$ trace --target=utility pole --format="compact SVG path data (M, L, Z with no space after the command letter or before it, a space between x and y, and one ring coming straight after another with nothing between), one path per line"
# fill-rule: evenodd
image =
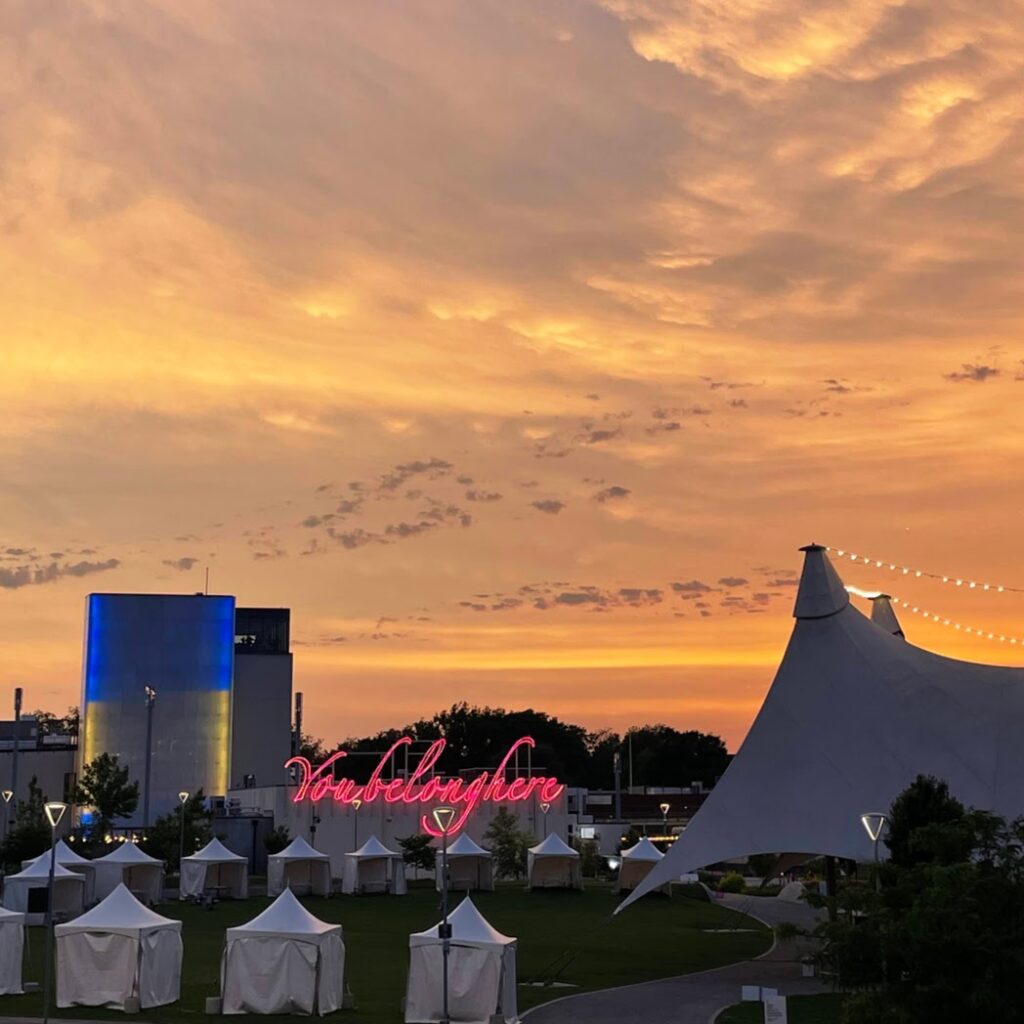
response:
M614 786L614 812L616 821L621 821L621 755L617 750L613 756Z
M11 789L13 794L14 805L11 822L17 821L18 803L17 791L18 773L18 755L20 744L20 725L23 695L22 687L16 687L14 693L14 743L12 761Z
M156 698L156 690L148 684L145 688L145 701L147 714L146 747L144 782L145 787L143 825L144 829L148 829L150 822L150 806L152 742L153 711Z

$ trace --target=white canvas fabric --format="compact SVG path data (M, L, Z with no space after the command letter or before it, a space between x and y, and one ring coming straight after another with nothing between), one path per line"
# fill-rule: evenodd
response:
M57 842L55 848L57 864L61 865L82 875L85 880L83 895L85 905L89 905L97 898L95 890L95 862L83 857L69 847L63 839ZM42 859L48 871L50 855L49 849L39 858L22 861L22 869L26 868L36 860Z
M632 891L648 875L655 865L663 859L664 855L647 837L642 837L634 846L622 851L620 867L615 892ZM670 882L661 888L667 892Z
M528 850L527 863L527 888L562 888L583 889L580 855L552 832L538 845Z
M17 912L0 909L0 995L22 994L22 975L25 915Z
M55 928L57 955L57 1003L58 1007L97 1006L123 1010L128 999L136 996L142 1009L168 1004L179 999L182 955L181 922L165 918L146 907L122 884L94 908L71 923L59 925Z
M268 857L267 883L268 889L267 896L276 897L287 888L297 893L327 896L331 893L331 871L329 855L318 851L302 838L298 836L283 850Z
M95 892L98 899L103 899L122 883L143 903L152 904L159 902L162 897L164 874L164 863L146 854L134 844L126 842L118 845L107 854L93 862L96 876Z
M250 1013L271 1014L325 1014L341 1008L343 995L345 951L341 926L321 921L304 908L291 891L285 889L272 904L249 923L227 930L221 975L222 1012L226 1014Z
M874 848L859 819L863 813L887 809L919 773L946 779L953 795L965 804L1012 817L1024 813L1024 747L1019 738L1024 716L1024 670L957 661L917 648L852 607L840 578L820 546L808 546L796 601L794 629L774 682L742 747L689 826L623 906L665 881L716 862L757 853L809 852L871 862Z
M352 894L387 893L393 895L404 895L407 890L404 865L402 854L390 850L372 835L358 850L345 854L342 889L343 893Z
M25 924L32 925L43 924L45 912L28 912L33 890L47 890L50 865L49 856L36 859L20 872L6 877L4 881L3 905L6 909L27 914ZM82 913L84 906L85 877L65 867L58 860L54 866L53 910L57 917L73 917Z
M216 838L194 854L183 858L181 868L180 899L202 896L206 890L217 890L219 895L231 898L246 898L248 894L248 858L233 853Z
M449 844L447 854L449 882L449 890L464 892L476 890L490 891L494 889L493 860L491 852L481 847L467 834L462 833ZM442 887L442 854L438 848L435 864L435 882L438 892Z
M503 935L490 925L467 896L448 917L452 930L448 968L450 1020L466 1024L488 1024L495 1015L510 1023L518 1020L516 990L516 939ZM410 962L405 1005L405 1024L432 1024L443 1019L443 958L439 924L428 930L410 935Z

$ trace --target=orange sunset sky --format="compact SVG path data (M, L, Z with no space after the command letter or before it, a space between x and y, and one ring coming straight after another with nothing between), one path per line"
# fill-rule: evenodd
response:
M799 546L813 540L932 572L1024 588L1018 552L1024 482L1024 128L1024 10L1019 3L763 0L351 0L12 1L0 12L0 345L0 699L22 684L28 705L61 711L79 697L84 595L91 591L200 591L209 566L212 591L292 609L296 688L305 691L308 731L331 740L405 722L458 700L541 709L595 728L658 721L742 739L787 642ZM1024 634L1024 593L975 590L841 561L847 583L892 589L930 611L1007 636ZM1024 651L904 613L909 640L956 657L1024 665Z

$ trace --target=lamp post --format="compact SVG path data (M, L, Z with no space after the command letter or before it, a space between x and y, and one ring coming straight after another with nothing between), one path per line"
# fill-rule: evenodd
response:
M542 839L546 839L547 831L547 815L551 806L549 802L542 802L539 804L543 817L543 834Z
M667 802L664 802L659 805L663 819L663 835L667 837L667 815L671 805Z
M2 793L4 807L3 810L3 838L6 839L8 828L8 814L10 801L13 795L13 791L9 789L4 789ZM2 886L5 870L4 858L0 857L0 892L2 892Z
M860 816L861 823L873 843L876 883L876 889L881 889L880 877L878 873L879 861L879 841L888 820L887 815L882 812L867 812Z
M432 816L442 836L442 922L439 928L439 936L442 941L442 958L443 966L442 989L442 1024L450 1024L448 972L451 940L451 927L448 921L448 889L449 885L447 852L448 846L448 833L457 811L449 806L438 806L433 809Z
M69 806L62 802L46 802L44 806L45 813L51 828L51 842L47 894L47 904L45 920L46 933L44 969L44 1024L48 1021L51 1003L54 919L53 906L55 863L56 830Z
M362 800L359 798L351 800L351 805L354 809L353 822L353 852L358 849L358 811L362 804Z
M14 701L14 741L12 759L11 788L12 793L17 793L18 771L18 756L20 744L20 725L23 691L21 687L16 687ZM15 802L14 811L15 821L17 817L17 802Z
M152 739L153 710L155 705L156 690L148 684L145 688L145 703L147 715L145 771L144 776L145 794L144 798L143 827L148 830L150 822L150 794Z
M179 860L179 899L181 898L182 878L183 865L185 842L185 807L190 795L188 791L183 790L178 792L179 805L180 827Z

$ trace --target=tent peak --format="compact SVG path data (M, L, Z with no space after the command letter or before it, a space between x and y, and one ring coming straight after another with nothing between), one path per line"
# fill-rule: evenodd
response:
M805 554L804 566L800 577L793 616L798 619L812 619L828 617L841 611L849 605L849 596L841 579L829 560L824 547L817 544L810 544L799 549Z
M891 596L884 593L879 593L872 598L871 621L893 635L902 638L906 637L891 602Z

